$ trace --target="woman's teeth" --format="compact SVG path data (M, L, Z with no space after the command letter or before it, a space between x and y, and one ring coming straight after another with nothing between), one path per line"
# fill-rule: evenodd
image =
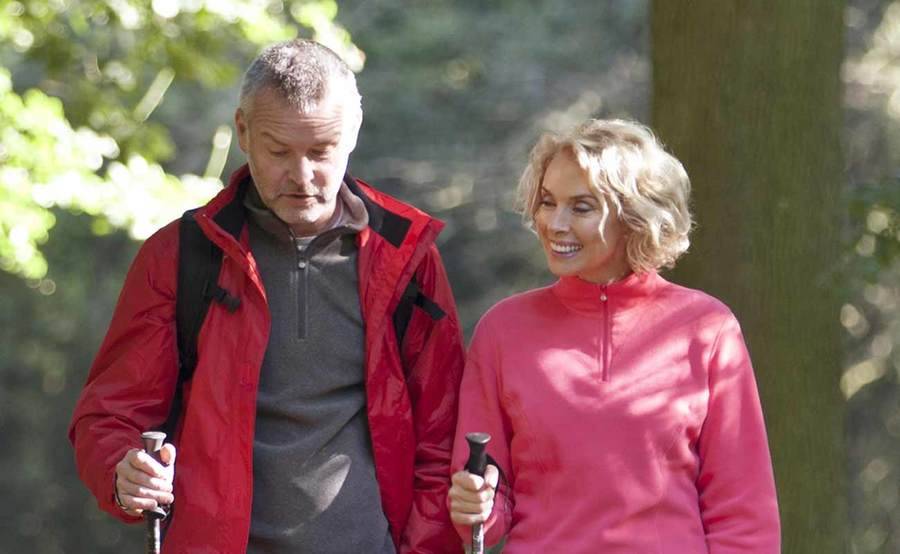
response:
M551 248L554 252L564 254L571 253L579 250L583 247L580 245L566 244L551 242L550 245Z

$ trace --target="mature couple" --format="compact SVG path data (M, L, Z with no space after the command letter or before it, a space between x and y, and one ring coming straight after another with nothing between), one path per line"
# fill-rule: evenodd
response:
M180 222L173 222L145 242L130 269L109 329L76 407L70 431L80 474L104 510L124 521L139 521L142 511L171 504L163 552L206 553L460 553L474 523L486 521L488 545L505 539L505 552L779 553L779 524L770 458L754 376L737 321L723 304L700 292L673 285L656 274L686 251L691 224L688 175L644 126L624 121L589 120L564 135L545 135L534 148L518 189L521 212L538 237L556 284L505 299L482 317L466 356L453 299L435 242L442 223L350 176L346 169L363 117L354 75L334 53L313 41L297 40L269 47L252 64L245 75L234 123L248 164L233 174L227 188L194 215L200 230L224 253L218 283L240 306L212 304L199 337L194 377L180 385L175 321ZM176 386L182 388L184 404L173 443L164 445L158 462L141 450L140 432L159 427L169 414ZM468 431L488 431L491 463L483 479L462 471ZM412 310L397 310L403 298Z

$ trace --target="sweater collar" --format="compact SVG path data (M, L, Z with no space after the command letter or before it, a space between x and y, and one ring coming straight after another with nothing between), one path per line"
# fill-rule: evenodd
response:
M350 190L346 183L342 182L338 194L336 211L326 229L317 235L337 236L343 234L358 233L368 225L368 217L363 201ZM251 219L261 228L278 239L287 242L295 238L288 225L267 208L258 193L255 186L249 186L244 201L244 205ZM306 243L315 237L306 237Z
M598 284L589 282L575 276L563 276L551 288L552 292L564 305L573 310L580 312L594 313L602 311L612 302L618 309L625 308L652 295L663 281L655 271L638 274L634 273L619 281L608 284Z

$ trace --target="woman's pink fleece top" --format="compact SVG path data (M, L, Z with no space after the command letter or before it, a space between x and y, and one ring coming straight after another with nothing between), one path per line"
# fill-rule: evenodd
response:
M508 533L504 554L548 552L621 554L780 553L780 529L774 481L764 422L751 364L738 323L726 305L708 295L667 282L655 273L644 273L610 285L597 285L566 276L552 286L515 295L495 305L479 322L471 344L461 388L460 412L453 456L453 472L463 468L468 455L465 433L478 431L491 433L488 452L505 474L509 487L500 486L485 540L489 546ZM471 528L457 527L468 544Z

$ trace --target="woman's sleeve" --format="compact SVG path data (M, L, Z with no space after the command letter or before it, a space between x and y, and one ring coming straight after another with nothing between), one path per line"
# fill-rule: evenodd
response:
M776 554L780 552L780 526L775 486L763 415L751 362L737 321L730 313L713 344L708 364L709 400L707 415L699 439L700 472L697 481L701 514L710 554Z
M467 357L460 390L460 409L452 455L451 474L463 469L468 459L468 447L465 437L468 432L486 432L492 436L486 451L501 471L501 481L497 489L492 513L485 525L485 544L489 546L497 544L509 530L512 508L511 490L514 480L510 462L509 446L511 438L511 425L504 411L499 375L502 368L496 345L486 323L482 321L476 330ZM471 543L471 526L454 525L467 546Z

